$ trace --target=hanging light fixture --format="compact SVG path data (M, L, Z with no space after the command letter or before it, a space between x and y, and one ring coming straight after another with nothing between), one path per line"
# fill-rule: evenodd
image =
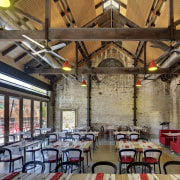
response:
M155 62L153 61L155 60L152 60L148 68L149 71L156 71L157 70L157 66Z
M83 80L81 84L81 86L87 86L87 84L85 80Z
M0 7L6 8L10 7L10 4L11 6L10 0L0 0Z
M136 84L136 87L140 87L141 85L141 83L139 79Z
M69 61L66 60L64 64L63 65L62 69L66 71L71 71L71 69L72 69L70 64Z

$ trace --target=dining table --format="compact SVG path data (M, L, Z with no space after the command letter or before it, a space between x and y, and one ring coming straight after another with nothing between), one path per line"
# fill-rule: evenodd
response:
M174 138L180 135L180 133L173 133L169 132L167 133L162 133L165 135L171 137L173 137L173 141L176 139Z
M38 173L24 173L15 172L11 173L0 173L0 179L3 180L11 179L12 180L176 180L180 179L180 174L108 174L104 173L86 174L68 174L60 172L54 173L36 174Z

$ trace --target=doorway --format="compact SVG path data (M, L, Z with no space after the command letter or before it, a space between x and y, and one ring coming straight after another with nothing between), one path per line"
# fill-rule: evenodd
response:
M76 110L72 110L72 109L70 110L66 109L62 109L61 112L61 123L62 121L61 125L61 129L64 130L71 130L75 128L76 126Z

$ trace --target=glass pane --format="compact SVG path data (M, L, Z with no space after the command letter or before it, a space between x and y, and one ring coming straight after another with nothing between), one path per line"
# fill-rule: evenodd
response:
M63 121L62 126L62 130L67 130L75 128L75 111L67 110L68 111L64 110L62 112L62 123Z
M47 102L42 102L42 128L47 128Z
M4 143L4 96L2 95L0 95L0 145L3 145Z
M40 101L34 101L34 129L39 129L40 127Z
M19 131L19 98L11 97L9 99L9 134L16 133L20 132Z
M23 99L23 132L27 132L27 131L31 130L31 100L27 99Z

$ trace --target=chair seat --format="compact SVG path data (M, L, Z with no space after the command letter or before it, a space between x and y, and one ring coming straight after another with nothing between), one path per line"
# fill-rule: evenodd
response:
M122 156L120 160L119 158L119 162L121 160L122 163L130 163L134 161L134 158L133 158L129 156L123 156L123 158Z
M89 148L85 148L84 147L83 152L89 152L91 150Z
M10 157L8 156L1 159L2 162L5 162L14 161L22 158L22 156L16 155L12 155L12 159L10 161Z
M146 157L146 162L152 164L154 164L158 162L156 158L150 157ZM141 159L144 161L145 161L145 158Z
M56 162L56 156L52 155L54 156L49 156L43 160L45 161L43 162L50 162L48 163ZM58 158L58 160L59 162L62 158L60 155Z
M69 162L70 161L78 162L79 160L79 158L77 157L73 157L69 158ZM85 160L84 159L84 157L81 157L81 161Z
M49 139L50 142L56 142L58 140L54 139Z

